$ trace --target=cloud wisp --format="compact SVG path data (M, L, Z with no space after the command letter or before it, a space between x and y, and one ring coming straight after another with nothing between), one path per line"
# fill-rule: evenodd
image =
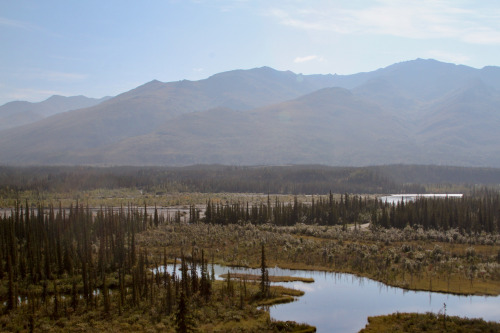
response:
M342 34L376 34L418 39L441 38L450 38L460 40L467 43L484 44L500 44L500 10L496 6L476 8L474 3L465 1L442 1L420 0L397 1L389 0L379 0L368 5L360 6L357 1L352 1L353 5L339 6L337 2L319 0L314 2L314 9L304 9L293 4L276 8L269 9L265 14L276 19L280 24L304 30L331 32Z
M318 61L322 61L324 60L323 57L322 57L315 55L310 55L302 57L297 57L294 59L294 63L302 63L311 61L315 60Z
M39 30L40 28L28 22L27 22L16 20L9 19L4 17L0 17L0 26L8 27L26 30Z
M35 30L36 28L35 26L30 23L16 20L12 20L4 17L0 17L0 26L15 28L19 29L30 30Z

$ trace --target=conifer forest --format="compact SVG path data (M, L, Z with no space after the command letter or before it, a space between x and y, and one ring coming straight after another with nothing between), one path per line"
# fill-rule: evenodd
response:
M258 191L252 177L264 178L279 171L273 169L251 170L252 176L238 178L234 174L245 174L243 169L220 180L235 191L216 191L210 177L202 183L202 169L156 170L149 174L147 169L122 170L124 174L103 183L108 171L104 169L2 169L0 232L0 288L1 304L0 331L17 332L89 331L206 332L314 332L317 328L304 322L274 320L267 309L282 303L293 302L305 292L275 283L295 278L269 275L268 267L272 267L356 274L394 287L463 295L500 295L500 192L493 184L473 185L465 183L427 184L400 183L372 170L326 170L322 167L286 169L285 174L304 175L292 190L292 181L285 177L268 187L275 191ZM427 198L389 203L379 199L384 189L435 191L464 190L461 198ZM366 330L400 320L439 321L439 313L436 318L392 316L369 320ZM216 275L214 266L259 268L257 275L231 273ZM480 325L495 330L497 323L480 321ZM324 190L329 181L334 178L334 191ZM360 191L360 184L368 185L366 194Z
M500 2L463 0L279 1L221 0L79 1L0 0L0 333L359 333L500 332Z

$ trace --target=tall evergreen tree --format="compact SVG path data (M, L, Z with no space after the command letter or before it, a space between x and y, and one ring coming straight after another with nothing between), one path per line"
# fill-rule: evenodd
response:
M269 296L268 272L267 269L266 262L265 249L264 244L262 244L261 249L261 276L260 289L261 297L266 298Z
M184 292L184 290L181 290L180 298L178 307L177 312L175 317L176 331L176 332L183 333L187 333L188 331L188 310L186 296Z

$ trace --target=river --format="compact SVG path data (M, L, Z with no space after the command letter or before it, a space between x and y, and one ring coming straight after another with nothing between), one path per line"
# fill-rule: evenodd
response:
M399 288L389 287L379 282L366 278L360 278L351 274L269 268L269 275L282 275L289 276L310 277L314 279L314 283L293 282L289 283L278 283L281 285L305 291L305 295L298 297L295 302L273 306L269 309L271 317L277 320L303 322L316 326L318 332L357 332L367 324L367 317L398 312L416 312L423 313L427 312L442 313L446 302L446 315L474 318L482 318L488 321L500 321L500 297L472 296L460 296L442 293L409 291ZM260 275L260 269L232 268L215 265L214 270L217 276L228 272L255 274ZM167 269L171 272L172 268Z

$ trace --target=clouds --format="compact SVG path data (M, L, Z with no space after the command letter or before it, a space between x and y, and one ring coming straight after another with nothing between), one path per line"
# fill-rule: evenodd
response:
M311 61L315 60L318 61L322 61L324 60L323 57L322 57L315 55L311 55L302 57L297 57L294 59L294 63L302 63Z
M0 104L8 101L7 88L12 92L21 91L15 98L33 93L33 99L38 99L39 94L65 91L71 94L84 94L94 96L113 95L154 79L167 82L185 79L197 80L224 71L265 66L307 74L326 73L351 74L364 71L369 71L401 61L427 57L481 68L488 65L498 65L500 50L500 9L497 0L273 0L151 0L147 6L110 0L104 5L100 2L79 2L57 1L51 6L45 6L34 0L0 2L0 38L3 48L0 54L0 85L4 84Z
M38 30L39 28L32 24L31 23L17 20L9 19L4 17L0 17L0 26L14 28L26 30Z
M308 3L311 9L304 9L304 3L298 2L288 2L282 6L269 9L265 14L275 19L280 24L302 30L343 34L375 34L417 39L426 39L447 38L456 39L466 43L489 44L500 44L500 11L496 3L483 2L481 7L471 1L408 0L404 1L386 0L381 0L370 2L357 1L345 2L320 0Z

